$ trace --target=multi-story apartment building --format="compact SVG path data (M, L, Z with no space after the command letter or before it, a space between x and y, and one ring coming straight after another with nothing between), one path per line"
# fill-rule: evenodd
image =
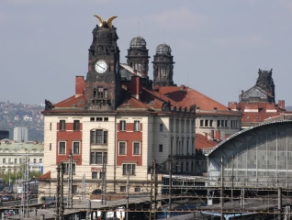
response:
M44 146L44 144L36 142L19 143L6 139L2 139L0 146L0 173L5 174L9 173L12 175L21 175L18 173L24 171L24 166L28 163L30 171L34 171L42 173L43 171ZM22 176L18 176L19 178Z

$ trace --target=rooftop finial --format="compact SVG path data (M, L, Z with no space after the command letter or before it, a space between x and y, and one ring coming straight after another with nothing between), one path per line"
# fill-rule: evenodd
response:
M107 19L109 20L105 21L99 16L98 15L94 15L94 17L98 18L98 19L100 22L99 26L102 27L106 27L106 26L110 28L112 28L112 22L116 17L117 19L117 16L113 16Z

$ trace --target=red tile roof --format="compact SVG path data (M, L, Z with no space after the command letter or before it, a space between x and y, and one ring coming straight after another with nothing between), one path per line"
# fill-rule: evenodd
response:
M218 144L218 143L212 140L208 140L204 135L196 133L198 134L196 134L195 143L196 145L195 146L197 150L203 149L206 148L212 148Z
M164 95L168 97L176 103L176 105L184 107L189 107L195 103L196 107L202 110L214 110L214 108L217 108L217 110L228 110L228 108L222 104L197 91L191 88L186 87L167 86L163 87L160 87L159 92Z
M51 171L49 171L39 177L38 176L38 180L46 180L51 179Z

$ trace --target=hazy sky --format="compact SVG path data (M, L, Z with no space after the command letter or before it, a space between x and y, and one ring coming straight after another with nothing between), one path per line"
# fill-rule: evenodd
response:
M255 84L259 68L266 70L273 68L273 76L276 87L276 100L282 99L286 100L286 105L292 105L291 89L292 75L292 0L243 0L239 1L231 0L213 1L177 0L25 0L0 0L0 72L1 76L0 101L20 102L30 104L42 104L46 98L54 103L58 102L74 94L75 90L75 75L87 76L88 50L92 42L92 30L99 21L92 15L97 14L106 19L114 15L119 16L113 22L119 36L118 44L121 51L121 62L125 63L130 41L133 37L142 36L146 41L150 57L149 75L152 80L152 58L155 53L156 46L164 42L171 46L175 62L174 71L174 80L177 85L183 84L193 88L225 105L230 101L238 101L238 96L241 90L247 90Z

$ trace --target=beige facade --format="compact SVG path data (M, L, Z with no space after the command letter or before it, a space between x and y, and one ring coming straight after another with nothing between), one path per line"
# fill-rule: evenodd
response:
M56 191L57 165L56 159L58 154L58 124L61 120L65 120L69 124L74 122L74 120L79 120L82 126L81 131L82 135L81 140L75 139L81 142L81 165L76 164L75 169L75 175L73 175L73 183L75 191L75 196L80 197L85 195L88 197L94 190L102 188L102 181L101 174L103 170L102 164L92 164L90 160L90 151L102 151L107 153L106 176L107 192L114 192L119 193L124 191L127 180L127 176L123 171L123 164L129 162L136 163L135 170L135 174L130 176L130 192L147 192L149 189L149 182L151 178L150 168L154 159L158 165L164 165L160 168L162 171L168 169L167 164L168 159L172 156L173 166L173 171L177 173L186 173L194 170L194 164L191 160L191 157L185 158L183 157L194 155L195 123L194 114L175 114L146 114L134 115L121 113L113 115L106 114L102 115L98 115L99 118L107 118L106 121L92 121L92 117L96 116L57 116L45 115L44 120L45 133L44 164L44 172L51 172L50 181L46 182L40 181L40 197L54 195ZM123 159L118 155L119 131L119 126L122 120L128 124L132 124L137 120L142 124L141 134L141 157L141 165L131 159ZM90 131L94 129L105 129L108 133L108 140L107 145L93 145L90 141ZM68 175L64 175L64 193L67 194L67 179ZM134 131L128 130L123 133L124 136L129 137L134 135ZM83 175L85 177L86 187L82 183ZM69 129L65 131L69 133L75 133ZM93 176L93 171L97 173L97 177ZM61 162L68 162L69 158ZM73 162L75 160L73 154ZM123 162L119 163L120 159ZM124 141L128 140L120 139Z
M196 123L196 133L202 134L207 136L207 139L220 141L225 139L239 131L240 131L241 127L241 116L238 112L228 111L206 111L198 110L197 112Z

